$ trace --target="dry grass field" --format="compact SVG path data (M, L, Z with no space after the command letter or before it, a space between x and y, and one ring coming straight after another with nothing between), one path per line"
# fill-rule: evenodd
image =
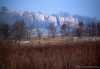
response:
M92 42L94 41L82 42L77 42L73 43L71 42L67 43L63 43L63 41L61 40L54 40L55 41L52 45L52 42L49 42L53 40L51 39L51 40L44 44L42 43L45 41L40 42L40 44L37 44L37 48L36 45L34 48L34 46L36 42L33 41L33 45L28 46L26 45L22 46L24 45L15 44L11 42L5 41L0 41L0 69L99 69L100 67L99 68L100 62L100 42L98 41Z

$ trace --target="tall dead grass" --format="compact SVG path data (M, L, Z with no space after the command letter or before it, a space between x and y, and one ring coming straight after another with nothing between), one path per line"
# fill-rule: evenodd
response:
M43 47L36 47L36 48L32 46L19 46L10 42L11 43L7 42L2 42L1 40L0 45L0 69L78 69L78 66L90 66L94 65L95 66L99 66L100 58L100 53L99 55L100 49L100 43L98 42L91 42L81 43L69 44L63 45L63 44L59 46L59 45L54 46L50 46L49 44Z

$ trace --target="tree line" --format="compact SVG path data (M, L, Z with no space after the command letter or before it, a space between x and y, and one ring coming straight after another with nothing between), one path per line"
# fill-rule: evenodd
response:
M64 23L61 25L60 26L60 31L59 31L62 37L68 36L72 35L70 36L75 36L79 37L84 36L100 36L100 22L96 22L94 21L88 24L86 24L82 21L79 21L78 25L71 31L70 29L72 28L68 25L70 24ZM3 39L9 39L20 40L26 38L28 40L32 39L30 38L31 36L32 31L28 32L27 29L26 25L24 20L16 20L14 24L11 26L7 23L3 22L0 22L0 38ZM49 23L47 30L48 30L48 37L50 37L55 38L57 35L57 29L54 23ZM37 27L38 28L34 27L36 29L37 35L38 38L41 39L43 31L42 33L41 30L41 29ZM6 14L8 10L6 7L2 7L0 14Z

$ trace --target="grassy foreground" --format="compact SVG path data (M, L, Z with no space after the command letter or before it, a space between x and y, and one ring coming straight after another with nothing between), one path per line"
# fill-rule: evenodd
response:
M86 69L90 68L87 66L91 66L89 67L93 69L99 68L100 62L100 43L99 41L95 42L88 42L74 43L68 44L70 43L62 44L55 44L57 45L46 44L46 46L40 47L41 45L41 43L39 47L27 46L19 46L10 42L4 42L0 41L0 69L80 69L78 68L82 69ZM93 67L94 66L96 67Z

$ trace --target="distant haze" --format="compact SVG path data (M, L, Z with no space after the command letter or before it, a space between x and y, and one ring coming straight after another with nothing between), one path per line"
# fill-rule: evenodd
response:
M10 9L20 11L33 11L38 12L38 11L48 14L58 13L63 12L67 12L71 14L72 15L79 15L83 16L96 17L98 19L100 19L100 0L0 0L0 6L6 6Z

